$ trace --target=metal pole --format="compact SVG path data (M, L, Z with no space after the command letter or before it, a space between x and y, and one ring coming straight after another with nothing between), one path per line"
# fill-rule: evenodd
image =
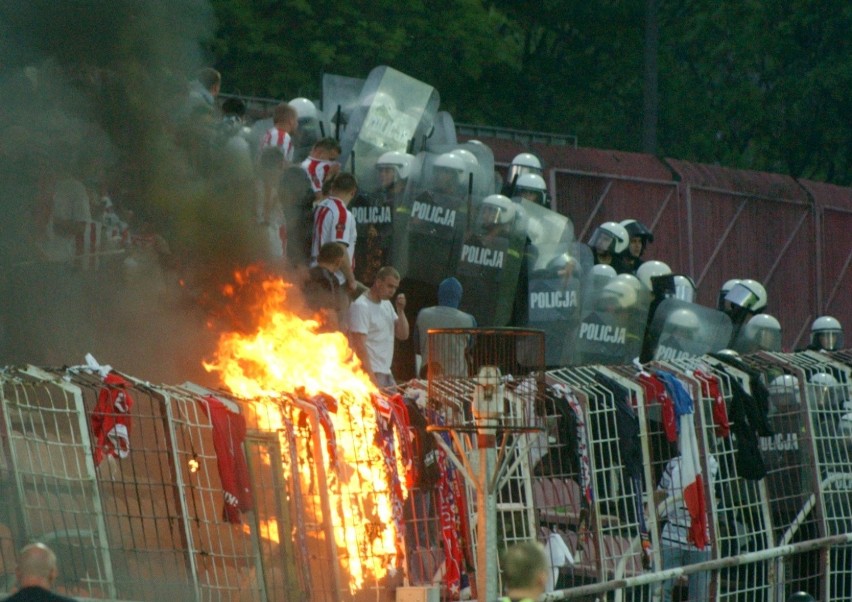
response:
M477 475L477 600L496 600L498 596L497 580L498 568L496 551L497 547L496 518L496 492L489 487L490 475L494 474L496 469L496 456L495 435L493 429L483 429L478 436L479 464Z

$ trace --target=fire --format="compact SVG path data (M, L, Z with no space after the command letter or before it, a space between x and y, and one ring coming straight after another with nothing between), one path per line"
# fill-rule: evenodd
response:
M326 472L335 476L328 480L337 487L327 487L336 542L339 550L346 552L352 594L362 588L368 577L380 581L396 564L396 533L390 489L380 451L374 442L378 418L370 397L378 392L340 332L322 333L318 321L303 319L287 310L289 284L280 279L270 278L263 281L259 306L251 311L257 327L250 333L231 332L221 335L213 361L204 363L205 370L218 372L222 383L238 397L256 400L248 406L257 413L261 427L279 430L283 423L282 412L293 411L286 404L291 395L305 400L324 392L336 401L336 412L329 413L333 425L337 454L335 465L329 455L327 440L321 445ZM299 471L288 469L284 478L301 478L305 484L305 470ZM237 285L246 286L246 276L237 274Z

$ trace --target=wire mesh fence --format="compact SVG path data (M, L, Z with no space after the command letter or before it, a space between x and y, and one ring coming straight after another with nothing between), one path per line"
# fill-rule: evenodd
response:
M43 541L56 550L61 570L57 590L85 599L156 600L165 596L198 600L365 600L394 594L412 599L477 597L477 577L482 575L481 529L493 527L496 550L522 540L539 539L552 562L548 599L781 601L801 590L820 600L850 599L852 592L852 372L849 353L760 353L734 358L716 355L636 366L583 366L544 371L538 332L450 331L430 335L431 379L410 381L355 409L293 395L264 400L241 400L188 383L178 386L155 385L127 376L108 381L92 369L9 367L0 372L0 495L0 591L13 591L17 551L29 541ZM483 498L477 492L478 451L493 443L500 468L493 477L495 522L491 527L478 521ZM407 419L392 429L361 417L382 415L383 400ZM483 419L494 427L492 440L483 439ZM347 447L362 451L344 458Z

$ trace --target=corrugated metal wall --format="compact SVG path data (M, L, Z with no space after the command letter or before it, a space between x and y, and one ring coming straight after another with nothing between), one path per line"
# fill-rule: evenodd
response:
M604 221L636 218L652 228L655 238L644 258L665 260L675 272L691 275L698 285L698 303L714 306L720 285L730 278L753 278L765 284L769 298L767 310L782 323L784 348L795 349L808 344L810 324L818 315L833 314L849 329L852 316L852 189L762 172L753 172L634 153L582 148L554 147L538 144L525 147L517 142L484 138L495 154L495 165L504 169L518 152L532 152L542 159L556 210L572 218L578 239L586 241L596 226Z

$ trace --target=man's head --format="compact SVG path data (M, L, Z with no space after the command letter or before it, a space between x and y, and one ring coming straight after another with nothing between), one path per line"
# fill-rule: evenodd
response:
M312 146L311 156L316 159L327 161L337 161L341 152L341 148L339 142L335 139L331 137L327 137L319 140Z
M46 589L51 589L58 573L56 557L53 551L44 544L40 543L32 543L21 549L16 570L16 579L20 588L36 586Z
M286 103L279 103L273 110L273 122L276 127L289 133L296 130L298 122L298 115L295 109Z
M503 582L507 592L524 592L524 596L535 597L543 593L546 585L549 566L548 559L542 546L534 541L526 541L511 546L503 553L501 566L503 573Z
M371 292L374 297L379 300L390 300L395 294L400 282L400 276L397 270L390 266L384 266L377 272L376 277L371 288Z
M357 193L357 181L354 175L347 173L339 173L331 182L329 188L329 194L334 197L340 199L343 203L348 204L354 198Z
M331 271L336 271L340 268L347 250L342 244L335 242L329 242L322 245L317 258L317 264Z
M203 68L198 72L197 79L200 84L215 98L219 93L221 85L221 74L216 70L212 68Z
M439 305L454 308L458 308L462 297L463 291L461 283L454 277L448 277L439 284L438 291L438 297Z

